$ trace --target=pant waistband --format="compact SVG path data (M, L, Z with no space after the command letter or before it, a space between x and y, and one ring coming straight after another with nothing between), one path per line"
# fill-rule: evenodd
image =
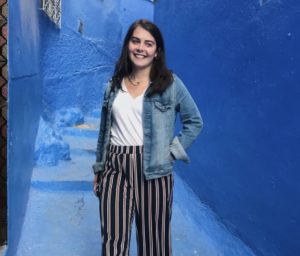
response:
M110 144L109 146L109 150L110 152L120 154L120 153L131 154L142 154L143 152L143 146L126 146L114 145Z

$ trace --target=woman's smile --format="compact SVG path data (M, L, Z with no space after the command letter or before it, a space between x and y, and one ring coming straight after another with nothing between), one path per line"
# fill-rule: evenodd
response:
M155 38L146 30L141 27L137 27L134 31L128 45L129 57L132 63L135 67L136 68L147 68L151 67L153 61L157 54L157 48Z

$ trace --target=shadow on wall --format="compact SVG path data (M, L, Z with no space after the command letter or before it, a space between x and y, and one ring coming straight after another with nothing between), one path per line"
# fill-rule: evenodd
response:
M9 77L8 124L8 246L7 255L15 255L16 250L19 240L27 204L32 170L34 163L33 159L34 149L34 143L38 127L38 123L41 107L41 93L40 60L39 14L37 10L37 1L16 1L10 1L10 6L8 16L9 33L8 50L9 65L8 68Z

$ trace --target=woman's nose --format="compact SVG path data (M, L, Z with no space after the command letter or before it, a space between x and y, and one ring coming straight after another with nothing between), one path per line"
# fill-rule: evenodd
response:
M137 50L138 52L142 52L143 50L143 44L139 44Z

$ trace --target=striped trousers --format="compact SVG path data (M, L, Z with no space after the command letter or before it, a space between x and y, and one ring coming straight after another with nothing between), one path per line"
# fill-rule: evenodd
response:
M100 183L100 208L102 251L103 256L110 256L129 255L129 250L131 230L131 224L135 218L136 227L138 256L172 256L171 243L171 221L173 190L173 175L165 176L160 178L149 180L145 180L143 172L143 146L120 146L110 145L104 170Z

